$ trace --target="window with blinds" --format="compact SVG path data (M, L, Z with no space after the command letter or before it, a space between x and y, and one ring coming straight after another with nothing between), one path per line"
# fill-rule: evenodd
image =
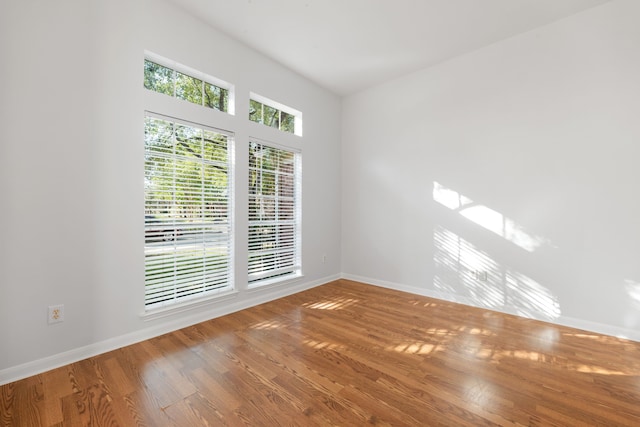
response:
M299 153L279 148L253 140L249 146L249 213L248 244L248 279L250 287L301 276L300 235L300 187L301 169Z
M230 153L233 137L231 133L149 113L145 117L145 303L147 309L164 306L232 289L232 248L231 207L232 187Z

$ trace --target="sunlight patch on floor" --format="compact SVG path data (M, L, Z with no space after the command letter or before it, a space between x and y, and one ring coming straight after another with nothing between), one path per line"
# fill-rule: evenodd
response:
M443 350L445 348L439 344L435 344L417 341L410 341L412 342L407 342L396 345L390 346L385 349L388 351L392 351L401 353L425 355L430 354L434 352Z
M605 375L623 376L632 375L638 375L638 372L624 372L617 370L612 370L597 366L591 365L577 364L579 365L570 365L566 368L571 371L575 371L583 373Z
M265 320L267 321L260 322L250 327L251 329L264 330L269 330L278 329L286 326L285 325L284 323L276 320Z
M330 299L326 299L322 301L310 303L303 304L303 307L312 309L325 310L336 310L343 309L358 303L359 301L358 299L350 298L334 298Z
M343 348L344 346L333 343L332 343L325 341L318 341L310 339L306 340L303 340L303 343L308 346L314 349L318 349L333 350Z
M493 336L497 335L492 331L487 329L475 328L471 328L467 333L474 335Z

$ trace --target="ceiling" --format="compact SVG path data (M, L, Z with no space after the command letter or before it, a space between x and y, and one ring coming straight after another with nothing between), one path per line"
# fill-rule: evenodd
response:
M348 95L397 77L425 68L498 41L533 29L611 0L170 0L235 39L251 47L322 86L339 95Z

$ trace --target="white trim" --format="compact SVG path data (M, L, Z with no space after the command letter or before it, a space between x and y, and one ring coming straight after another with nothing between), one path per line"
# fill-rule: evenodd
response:
M255 282L247 284L247 292L254 292L264 288L271 288L279 286L288 285L299 282L304 279L304 275L298 272L299 273L291 273L291 275L283 276Z
M293 147L286 145L281 144L262 138L255 137L253 136L249 136L248 139L249 142L255 142L260 144L269 146L269 147L285 151L289 151L298 154L302 154L302 151L300 147Z
M431 289L426 289L365 277L346 273L342 273L341 278L355 281L367 284L419 295L492 311L499 312L525 318L514 310L511 310L507 307L500 309L493 307L489 308L479 306L463 296L441 292ZM552 321L542 318L532 318L536 320L551 324L588 331L596 333L640 342L640 331L630 329L561 315L560 317Z
M264 225L279 227L280 225L293 226L295 235L293 237L293 247L283 248L279 243L269 250L274 254L293 255L292 266L287 262L287 267L277 268L267 268L263 270L251 272L254 265L251 256L257 252L251 249L252 244L261 242L261 237L256 240L249 234L247 251L248 261L247 281L249 289L272 285L276 283L284 283L302 277L302 202L302 155L301 150L284 148L280 148L278 144L260 140L259 138L249 137L249 152L251 152L251 146L255 144L288 153L293 154L293 198L294 216L292 220L280 220L277 215L275 219L267 221L261 220L252 220L250 214L247 223L249 232L252 227ZM264 171L261 166L250 166L251 158L250 154L249 159L249 174L253 169L260 177ZM276 208L280 205L281 199L276 188L273 198ZM249 190L249 200L253 196ZM273 277L273 275L287 274L286 275ZM253 197L260 197L256 193ZM272 172L278 174L277 170Z
M144 111L172 118L203 125L222 130L230 133L234 133L231 129L237 129L237 117L216 109L206 108L188 101L168 96L164 94L150 90L142 89L142 94L144 102Z
M253 100L263 104L294 116L294 132L291 134L301 137L303 136L302 129L303 113L300 111L266 97L265 97L254 92L249 92L249 101ZM289 131L284 133L290 133Z
M191 311L199 307L213 305L220 301L227 301L236 298L239 292L235 289L232 288L223 292L208 295L178 303L163 306L153 309L153 308L140 314L140 316L145 322L171 316L175 314Z
M258 94L254 92L250 92L249 97L251 99L279 110L292 115L302 118L302 112L286 105L278 102L271 99Z
M165 114L154 112L155 111L144 109L145 117L149 117L161 120L168 121L176 123L187 126L194 126L209 130L223 135L229 138L234 138L236 134L232 131L223 129L191 120L180 118Z
M312 281L287 287L269 288L271 292L259 294L255 292L248 294L248 298L236 301L230 304L223 304L205 312L201 312L170 321L166 321L162 323L85 346L8 368L0 371L0 385L2 385L35 375L88 358L149 339L183 328L284 297L300 292L340 279L340 275L336 274Z

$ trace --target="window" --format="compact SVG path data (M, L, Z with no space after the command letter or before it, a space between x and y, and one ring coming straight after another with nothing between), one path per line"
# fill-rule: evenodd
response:
M202 74L202 78L195 77L189 74L201 74L194 70L188 70L183 73L172 68L159 64L148 59L145 59L144 68L144 87L150 90L188 101L192 103L225 112L229 112L229 90L218 86L205 80L208 78ZM214 79L209 77L210 80Z
M249 146L249 216L248 261L248 278L250 286L269 283L301 275L300 236L300 169L300 153L278 148L253 140Z
M290 133L302 136L302 114L298 111L292 109L276 102L252 93L250 96L250 101L249 120Z
M232 252L231 203L232 187L230 153L232 146L232 134L200 125L148 113L145 120L145 307L149 309L185 301L197 297L232 289Z

